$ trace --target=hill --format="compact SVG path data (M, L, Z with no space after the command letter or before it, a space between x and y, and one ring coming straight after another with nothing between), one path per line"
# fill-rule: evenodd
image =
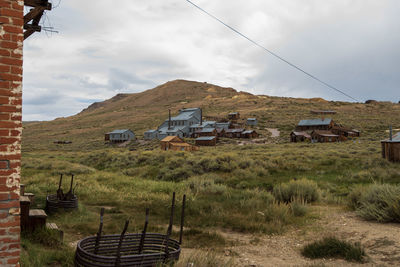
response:
M313 109L322 109L337 110L337 114L332 116L334 120L361 130L364 136L376 140L383 138L385 130L389 124L400 126L400 117L392 114L400 114L400 105L386 102L380 102L368 104L329 101L319 98L304 99L300 98L293 98L273 97L262 95L255 95L245 92L240 92L232 88L225 88L213 84L182 80L174 80L143 92L131 94L119 94L105 101L94 103L76 115L44 122L33 122L24 124L23 139L23 150L44 150L56 148L52 142L56 140L68 140L74 142L65 148L69 150L88 149L95 149L103 147L104 133L117 128L131 128L140 138L147 129L155 128L168 116L168 108L176 115L179 109L187 107L202 107L204 116L221 116L233 111L239 111L243 117L257 117L259 121L259 131L266 134L265 128L278 128L283 134L283 140L288 140L287 135L300 119L316 117L309 112Z

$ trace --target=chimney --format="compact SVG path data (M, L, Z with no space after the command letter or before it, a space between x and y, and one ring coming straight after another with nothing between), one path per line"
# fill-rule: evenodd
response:
M392 132L392 125L390 125L389 128L389 139L391 142L393 137Z
M203 121L202 118L202 108L200 108L200 124L201 126Z
M169 116L168 125L168 129L171 129L171 112L169 108Z

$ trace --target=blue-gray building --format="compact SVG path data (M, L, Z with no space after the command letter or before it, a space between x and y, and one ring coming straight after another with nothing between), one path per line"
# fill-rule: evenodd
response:
M255 126L259 123L258 122L256 118L247 118L246 123L247 125L251 126Z
M115 142L123 142L133 140L135 140L135 136L134 132L129 129L118 129L111 132L105 134L105 139L106 141Z

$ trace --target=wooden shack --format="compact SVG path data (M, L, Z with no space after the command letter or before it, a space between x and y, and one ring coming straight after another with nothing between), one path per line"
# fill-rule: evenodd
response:
M311 110L310 112L313 114L327 115L328 114L336 114L337 112L333 110Z
M228 114L228 119L231 120L236 120L240 119L240 113L238 112L232 112Z
M179 151L191 151L198 150L198 148L189 144L185 142L180 138L176 136L168 136L163 139L160 142L161 149L166 151L170 150Z
M241 133L241 138L257 138L259 136L258 133L254 130L246 130Z
M331 129L334 125L334 123L332 119L328 118L324 118L320 119L313 119L301 120L298 124L296 128L296 131L300 131L317 130L327 130Z
M235 129L229 129L225 130L225 137L230 138L239 138L241 137L241 133L245 130L241 128L237 128Z
M311 134L312 142L322 142L320 143L327 142L335 142L342 141L344 137L342 138L340 138L340 136L335 134L330 131L322 130L314 130Z
M400 162L400 132L399 132L391 138L381 141L382 151L382 157L392 162Z
M203 128L202 130L198 132L198 137L207 136L217 136L218 134L216 129L214 128Z
M195 145L202 146L216 146L217 138L216 136L202 136L204 137L200 137L196 139L195 140Z
M300 132L294 131L290 133L290 141L293 142L298 142L311 141L311 136L307 133L303 131Z
M225 129L223 128L216 128L218 138L219 137L224 137L225 135Z
M336 125L332 127L331 130L333 133L341 136L350 137L360 137L360 131L356 130L357 129L352 129L342 126L338 125Z

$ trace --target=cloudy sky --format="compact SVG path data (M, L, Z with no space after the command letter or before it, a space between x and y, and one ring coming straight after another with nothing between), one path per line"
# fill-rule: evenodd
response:
M147 0L143 1L121 0L100 0L92 1L70 0L53 0L55 9L49 12L42 22L44 27L53 27L58 33L36 33L24 42L24 95L23 110L24 120L47 120L75 114L93 102L107 99L118 93L140 92L171 80L184 79L208 82L258 94L300 97L321 97L331 100L350 100L344 96L324 86L277 59L204 14L184 0ZM361 101L369 99L400 101L400 1L396 0L242 0L191 0L195 3L260 44L323 80Z

